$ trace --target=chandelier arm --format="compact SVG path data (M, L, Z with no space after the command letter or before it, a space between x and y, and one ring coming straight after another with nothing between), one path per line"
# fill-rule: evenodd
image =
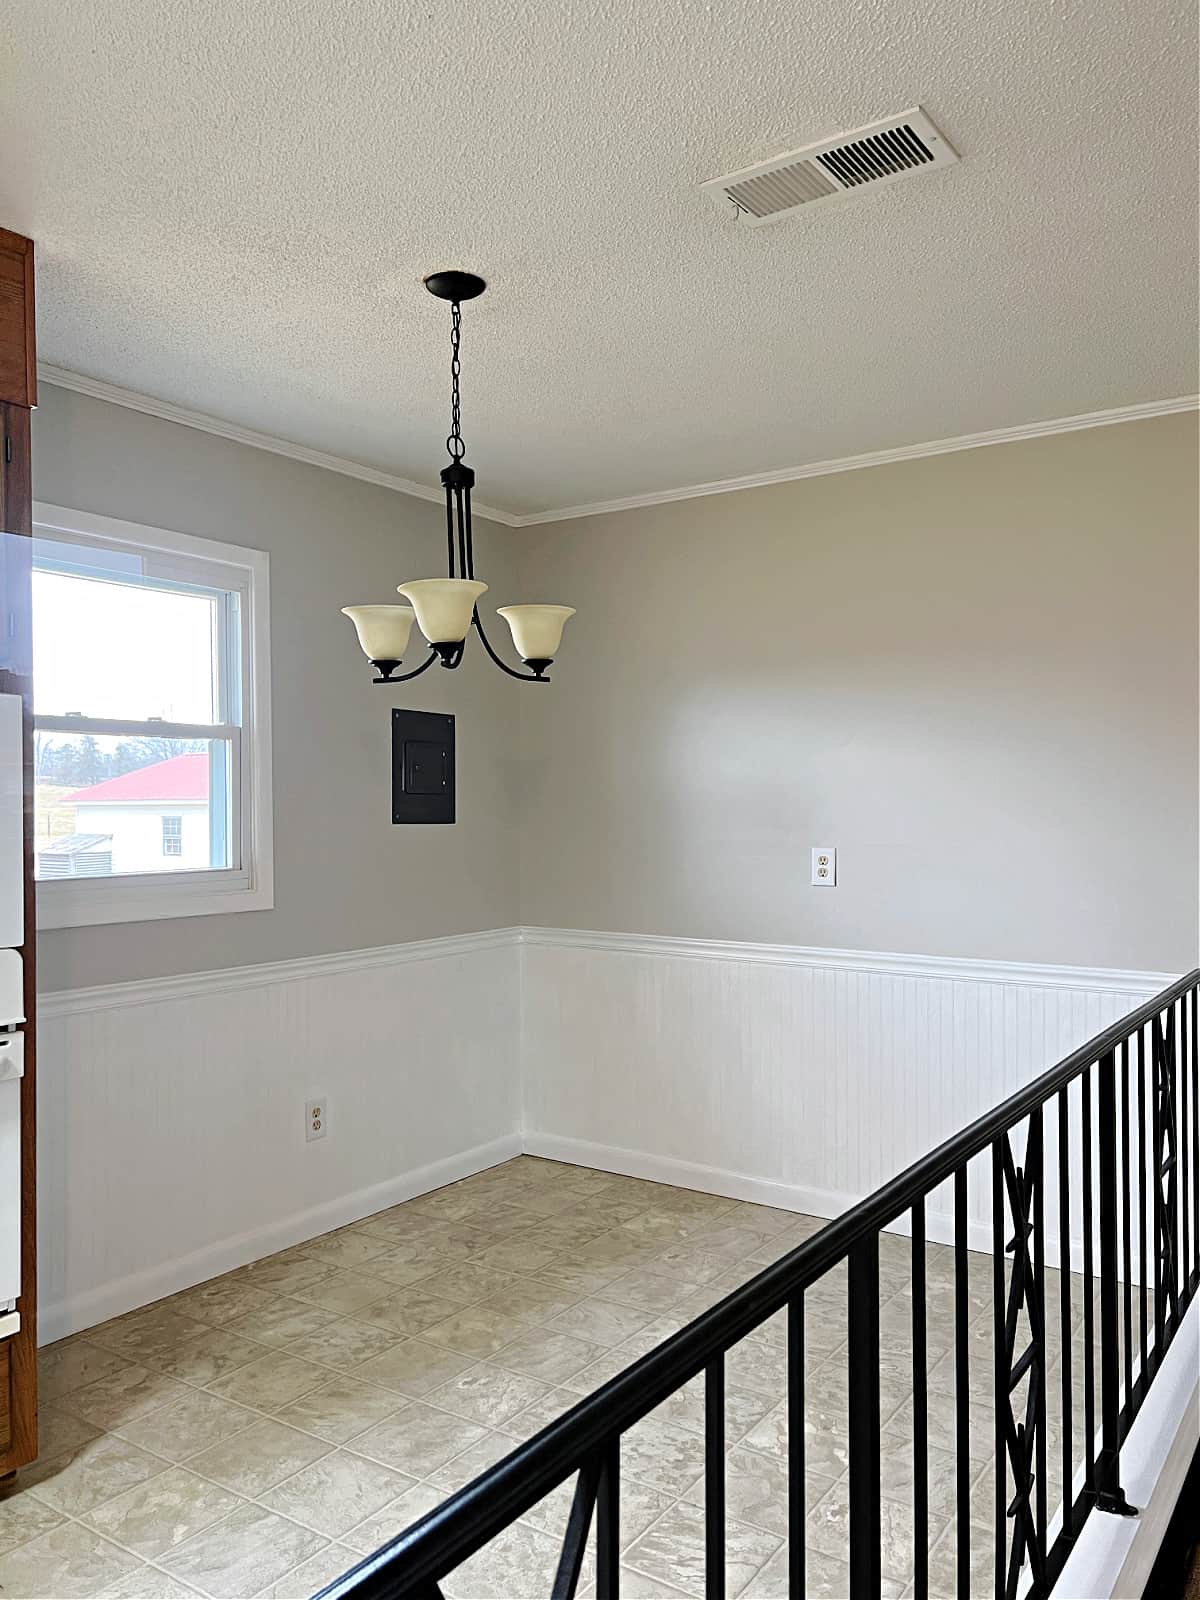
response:
M431 646L429 655L421 665L412 671L398 675L380 676L370 681L376 684L397 684L409 681L419 676L431 667L438 658L438 651Z
M520 681L546 683L551 681L541 673L523 673L512 668L498 655L488 639L476 608L473 614L472 622L484 646L485 650L495 665L508 675Z

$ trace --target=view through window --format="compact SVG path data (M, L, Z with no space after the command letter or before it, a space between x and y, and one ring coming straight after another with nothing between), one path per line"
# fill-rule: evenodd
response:
M240 592L205 580L204 563L164 554L38 537L34 545L35 872L40 880L225 870L240 866L238 803L241 707Z

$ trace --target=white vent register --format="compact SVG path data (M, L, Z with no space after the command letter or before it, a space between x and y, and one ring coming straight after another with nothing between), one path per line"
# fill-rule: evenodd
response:
M958 155L919 106L894 116L787 153L732 174L707 181L701 187L724 207L733 206L740 223L759 227L780 220L803 207L841 198L852 192L914 176L923 171L956 163Z

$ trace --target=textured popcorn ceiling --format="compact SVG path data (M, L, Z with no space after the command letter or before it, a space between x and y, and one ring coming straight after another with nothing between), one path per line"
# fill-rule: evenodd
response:
M38 239L41 355L48 362L428 483L444 463L447 312L420 289L422 272L462 265L490 278L489 295L465 310L465 431L481 499L518 512L565 506L1186 393L1195 387L1194 23L1184 0L947 0L913 7L847 0L542 0L465 0L452 6L397 0L0 1L0 221ZM700 181L921 102L964 156L961 164L762 230L743 230L696 189Z

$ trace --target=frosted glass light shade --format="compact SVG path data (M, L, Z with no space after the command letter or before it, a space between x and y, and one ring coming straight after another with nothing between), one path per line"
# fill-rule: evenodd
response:
M565 622L575 614L575 608L548 604L521 604L499 608L497 614L506 620L510 628L515 648L524 661L551 660L557 655Z
M372 661L401 661L407 648L411 629L415 617L413 609L405 605L360 605L341 608L354 624L362 651Z
M446 578L417 580L398 586L398 592L412 603L420 629L431 645L464 641L470 625L475 602L488 589L488 584L475 580Z

